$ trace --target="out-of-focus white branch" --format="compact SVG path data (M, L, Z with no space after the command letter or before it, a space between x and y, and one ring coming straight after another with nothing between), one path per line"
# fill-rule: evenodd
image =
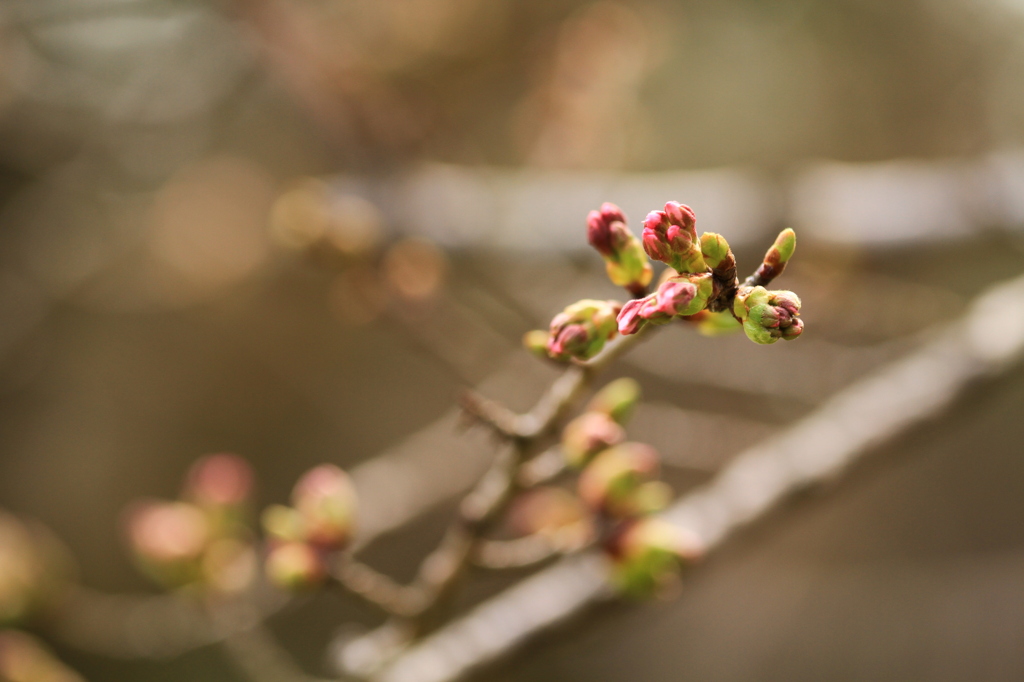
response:
M759 518L793 492L835 476L879 444L947 407L968 382L1006 369L1024 353L1024 280L1023 276L993 288L974 301L965 316L939 331L922 347L835 395L814 413L762 445L755 446L738 456L710 483L681 499L665 513L667 518L699 535L709 550L722 542L732 531ZM503 655L534 634L560 622L590 604L610 596L605 580L602 558L595 554L586 554L562 561L477 607L385 665L374 678L379 682L450 682L478 666ZM359 651L359 640L339 649L337 663L342 670Z

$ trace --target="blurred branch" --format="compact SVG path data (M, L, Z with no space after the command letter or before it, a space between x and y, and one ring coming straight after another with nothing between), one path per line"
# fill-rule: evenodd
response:
M947 408L967 382L1006 370L1024 354L1024 276L991 289L973 302L965 316L938 333L919 349L838 393L818 410L774 438L741 454L707 485L682 498L665 513L666 518L697 534L709 550L721 544L736 530L759 519L794 492L835 477L877 445ZM590 554L570 558L529 578L450 623L383 666L374 679L380 682L450 682L479 666L504 655L537 632L557 624L588 605L611 596L600 556ZM349 663L343 652L336 662L341 670Z

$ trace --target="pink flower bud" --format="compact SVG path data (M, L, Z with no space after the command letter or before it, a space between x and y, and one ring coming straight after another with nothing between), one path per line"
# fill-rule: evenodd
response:
M193 465L186 478L185 497L203 506L223 507L241 505L249 498L253 487L253 475L250 465L242 458L234 454L222 453L203 457Z
M157 582L166 587L178 587L201 580L201 560L212 536L207 517L197 506L182 502L154 502L141 503L128 512L128 535L130 544L139 564L139 568Z
M625 432L622 427L606 414L598 412L586 412L567 424L562 434L562 448L565 459L570 466L581 467L600 451L623 441L625 437Z
M663 211L653 211L645 218L642 239L644 249L651 258L665 263L680 273L695 272L703 272L707 267L700 250L695 229L695 215L690 207L669 201Z
M663 283L645 305L641 314L646 319L653 319L659 316L669 318L683 313L697 294L697 287L689 281L673 278Z
M297 483L292 494L293 505L302 517L307 541L318 547L326 549L339 549L345 546L351 538L354 528L357 501L355 490L348 475L341 469L333 465L325 464L310 470Z
M617 317L618 330L620 334L628 335L637 333L647 321L639 315L646 304L646 299L632 299L623 305Z
M603 256L613 256L627 243L629 234L626 225L626 218L619 207L610 203L604 203L599 210L590 211L587 219L588 229L588 242Z
M647 517L624 522L617 528L604 548L613 563L613 581L624 594L640 598L655 595L676 581L683 565L699 558L702 553L702 545L695 535L677 527L666 521L655 517Z
M578 481L578 491L581 499L590 509L621 518L631 516L643 511L636 493L641 486L658 475L660 467L658 454L652 447L639 443L623 443L599 453L582 472Z

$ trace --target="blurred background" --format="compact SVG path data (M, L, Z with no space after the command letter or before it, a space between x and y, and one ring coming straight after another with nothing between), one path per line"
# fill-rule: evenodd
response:
M260 504L284 500L298 474L325 460L354 470L367 504L368 560L404 580L438 537L456 494L470 485L494 451L483 434L458 432L455 396L470 384L520 410L531 405L555 372L519 350L519 338L577 298L617 296L585 241L585 213L605 200L621 204L634 225L670 198L693 206L701 229L726 234L746 275L782 225L797 228L801 249L780 284L803 296L807 331L797 343L760 348L742 338L704 339L680 325L642 347L615 371L639 378L648 395L632 433L660 448L679 492L701 483L744 447L799 419L866 372L911 351L989 284L1024 273L1024 1L998 0L6 0L0 4L0 507L45 522L73 548L85 583L110 591L148 591L123 546L122 511L134 498L174 496L189 462L209 452L238 452L255 464ZM825 494L786 508L712 557L673 601L637 607L610 606L567 626L484 674L493 680L1017 680L1024 676L1024 371L1017 369L971 387L953 409L890 443ZM56 642L57 652L90 680L234 680L235 670L215 647L159 661L111 659ZM324 652L342 623L375 621L339 598L290 607L270 624L307 670L327 671ZM503 586L493 580L465 597L470 604Z

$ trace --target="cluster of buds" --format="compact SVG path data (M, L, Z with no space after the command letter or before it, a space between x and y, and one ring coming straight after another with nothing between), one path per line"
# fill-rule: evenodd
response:
M274 505L265 510L261 521L270 543L264 569L270 582L284 589L295 590L309 589L322 583L327 574L327 563L331 554L346 548L354 532L357 502L354 486L346 473L336 466L325 464L312 469L302 476L293 489L290 506Z
M680 318L697 323L699 331L713 336L743 328L751 340L760 344L795 338L803 328L799 316L800 301L792 292L769 292L776 302L759 309L761 294L756 292L784 270L795 249L795 233L790 228L781 232L754 275L741 285L737 277L737 262L725 237L715 233L696 234L696 216L690 207L670 200L661 210L647 214L640 241L630 232L624 213L614 204L604 203L599 210L591 211L587 219L588 240L603 258L611 282L626 289L634 298L623 304L613 301L582 300L571 305L553 319L548 331L536 330L524 335L524 344L530 351L560 361L585 361L596 355L615 334L633 335L649 324L660 325ZM647 294L653 271L647 257L668 264L655 291ZM753 304L743 303L754 293Z
M41 643L33 637L15 630L0 631L0 679L4 682L83 682L83 678L61 662Z
M23 623L56 605L66 593L73 578L73 567L68 553L61 543L45 528L37 524L27 523L8 513L0 512L0 627Z
M599 391L581 415L566 425L562 437L562 449L568 465L581 471L577 483L578 500L606 531L603 545L612 565L612 576L617 586L625 593L637 596L654 594L675 579L684 563L698 556L697 542L675 527L652 516L665 508L672 496L671 488L659 479L660 465L658 453L646 444L625 441L624 426L640 398L639 386L633 379L618 379Z
M653 276L653 270L639 241L628 228L626 217L618 206L610 203L604 203L599 210L591 211L587 220L589 244L603 257L609 278L615 285L623 287L635 294L642 295Z
M205 457L196 462L188 472L182 494L178 500L149 500L136 503L127 513L128 539L140 569L163 587L195 589L224 594L238 594L251 586L255 575L256 560L247 519L253 486L253 474L247 462L237 455L222 453Z

